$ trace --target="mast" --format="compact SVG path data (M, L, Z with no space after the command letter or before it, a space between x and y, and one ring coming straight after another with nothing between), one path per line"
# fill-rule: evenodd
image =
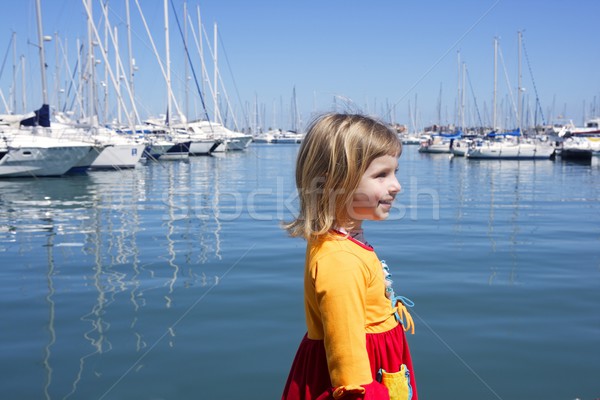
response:
M17 61L16 38L16 32L13 32L12 36L13 44L12 42L13 52L13 69L12 92L12 99L13 107L12 114L16 113L17 107L16 88L17 82L16 84L17 65ZM25 110L22 111L25 112Z
M27 107L26 89L25 66L25 56L21 54L21 83L22 91L21 89L22 97L22 111L26 113Z
M117 85L115 88L116 95L118 99L121 99L121 81L122 73L119 55L118 28L119 27L115 26L113 35L114 41L115 65ZM121 125L122 119L122 106L121 101L117 101L117 123ZM107 82L108 80L108 68L107 70Z
M494 76L493 99L493 123L492 130L495 131L497 127L497 64L498 42L498 38L494 36Z
M46 65L44 47L44 39L42 25L41 9L41 5L40 0L36 0L37 27L38 33L38 42L41 73L42 92L42 96L43 104L48 104L47 84L46 77Z
M206 93L206 72L204 66L203 39L203 28L201 20L200 7L201 6L197 5L197 13L198 35L198 40L199 54L201 61L202 66L201 71L201 93Z
M457 85L456 94L456 112L455 117L456 115L455 123L457 126L460 122L460 69L460 50L456 52L457 77L458 76L456 80Z
M94 63L93 47L92 34L93 36L92 27L92 5L91 0L87 0L87 10L89 10L87 27L88 33L88 56L87 67L89 70L88 84L87 86L88 90L87 117L90 125L92 121L94 98L94 92L93 88L95 79L94 72L95 68Z
M465 80L466 76L466 63L462 62L462 87L461 108L461 130L465 130L465 99L466 89L465 91L466 84Z
M134 60L132 54L131 31L130 11L129 0L126 0L125 4L126 6L126 14L127 36L128 47L129 69L129 75L128 80L130 89L132 93L132 97L133 99L134 87L134 79L133 81L135 67L134 64Z
M86 67L83 61L83 54L84 46L81 39L79 37L76 39L77 57L77 64L78 68L76 72L78 72L78 76L80 84L75 86L75 90L77 91L77 99L80 99L79 110L79 117L81 118L85 116L85 112L84 95L84 90L85 74L87 66Z
M438 126L440 126L441 128L442 122L441 114L442 104L442 82L440 82L440 86L438 99L437 110L437 120Z
M105 61L104 66L104 123L108 123L108 78L109 80L108 73L108 69L109 65ZM106 59L108 59L108 31L109 27L107 19L105 20L104 27L104 54ZM107 15L108 5L108 0L106 0L103 6L104 8L104 14ZM118 75L118 69L117 71L117 77Z
M55 82L54 82L56 101L56 108L61 109L60 83L60 73L59 54L59 39L58 34L56 31L54 35L55 41L55 78L54 76Z
M418 130L417 120L418 114L418 101L417 103L418 97L418 93L415 92L414 112L413 119L413 123L416 133ZM438 128L439 130L439 127Z
M91 13L92 11L89 6L90 4L90 0L83 0L83 4L88 18L90 33L93 34L105 64L109 65L108 72L114 88L120 93L119 87L120 85L119 81L115 76L106 53L104 47L97 30L93 22ZM129 90L129 86L125 85L126 88L130 96L132 102L131 107L136 118L139 118L131 92ZM115 53L116 62L120 65L118 68L119 72L124 70L118 53ZM118 49L118 45L114 37L112 37L112 29L107 30L111 36L112 42L115 49ZM101 8L105 14L104 17L108 24L108 17L106 8ZM133 119L128 115L128 117L131 128L134 129ZM118 96L117 101L123 102L122 96Z
M213 98L214 104L214 118L216 122L223 122L218 118L219 114L218 109L218 56L217 41L217 37L218 31L217 24L215 21L214 26L214 56L213 54L214 61L213 82L214 94Z
M189 117L189 82L190 78L189 73L189 62L188 58L184 56L184 65L185 69L184 74L185 96L185 111L186 121ZM184 49L188 49L188 19L187 4L185 1L183 5L184 11Z
M522 102L521 95L522 89L521 82L522 78L521 69L521 50L522 32L518 30L518 82L517 93L518 101L517 118L517 122L520 133L521 131L521 103Z
M171 111L171 86L170 63L170 55L169 36L168 13L168 0L164 0L164 15L165 37L166 65L166 71L167 77L166 81L167 87L167 112L166 121L167 125L170 125Z

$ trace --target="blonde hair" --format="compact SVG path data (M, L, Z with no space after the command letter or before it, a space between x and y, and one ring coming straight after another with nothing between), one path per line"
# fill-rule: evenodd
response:
M338 114L332 113L319 116L310 125L298 153L296 164L296 184L298 191L300 207L298 217L283 226L291 236L308 239L327 235L334 227L348 227L351 222L349 212L354 194L366 169L373 160L384 155L400 156L402 149L401 143L396 133L383 123L373 118L356 114Z

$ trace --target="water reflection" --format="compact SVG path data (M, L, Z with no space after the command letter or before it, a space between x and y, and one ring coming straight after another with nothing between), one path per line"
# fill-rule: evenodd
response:
M448 203L455 208L451 210L455 245L465 254L465 264L471 263L470 255L481 251L486 255L476 263L489 269L487 278L488 284L499 284L501 279L512 285L519 282L518 267L528 255L531 242L529 238L538 228L541 221L535 220L539 212L532 207L543 200L548 191L547 185L553 185L557 168L556 163L550 160L539 161L497 160L469 160L462 158L454 158L448 161L448 170L440 170L446 175L452 199ZM487 246L483 246L484 242L480 241L481 236L487 238ZM481 248L473 249L474 244Z
M46 372L44 388L44 394L46 399L50 399L49 388L52 381L52 376L53 370L50 363L51 348L56 341L56 333L54 328L55 304L53 297L55 291L52 278L54 273L54 264L52 251L54 235L48 235L48 243L47 247L48 257L48 270L47 279L48 293L46 297L49 312L48 317L48 328L49 336L48 343L44 349L44 355L43 364Z
M529 242L527 238L528 232L522 232L524 226L535 230L538 223L532 224L531 218L536 216L532 206L538 202L537 195L544 190L537 186L544 182L551 182L554 169L554 162L550 161L533 162L529 161L512 161L508 160L494 161L481 161L469 160L469 164L475 165L481 184L476 193L472 193L472 197L479 200L472 205L488 210L486 235L489 241L489 256L485 259L490 265L490 275L487 283L494 284L500 278L500 274L505 272L508 284L515 284L518 280L518 266Z
M222 246L219 196L221 165L208 157L193 163L163 163L126 171L100 171L73 177L0 181L0 249L5 252L3 256L19 275L18 265L46 265L46 293L38 293L44 299L48 311L42 323L47 327L47 337L43 349L42 363L45 375L42 391L46 399L71 397L79 393L85 381L102 378L96 367L89 371L91 360L131 342L132 353L142 353L161 327L152 322L152 315L160 308L168 310L173 308L174 295L181 290L212 285L218 282L218 275L197 268L221 259ZM172 348L176 335L175 326L165 325L167 344ZM140 240L154 242L153 246L144 245L149 254L143 254L139 245ZM123 319L128 320L125 331L133 340L123 338ZM27 325L36 326L41 323L31 315ZM18 341L20 332L14 331L10 340ZM19 299L24 302L36 302L31 299Z

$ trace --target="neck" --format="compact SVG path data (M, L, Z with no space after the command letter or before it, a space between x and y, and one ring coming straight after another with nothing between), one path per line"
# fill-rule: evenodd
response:
M362 221L354 221L351 223L347 224L343 226L338 226L334 228L337 230L345 233L354 231L358 231L362 230Z
M359 242L367 247L372 249L372 247L365 239L363 230L359 227L360 228L354 228L350 230L344 229L345 228L340 228L334 229L338 232L343 235L345 235L355 241Z

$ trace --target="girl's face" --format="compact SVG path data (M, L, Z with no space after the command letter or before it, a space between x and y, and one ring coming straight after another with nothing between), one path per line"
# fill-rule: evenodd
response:
M396 173L398 168L398 158L390 155L384 155L373 160L364 173L354 195L350 212L350 217L355 224L355 228L360 227L362 220L383 220L388 218L395 196L401 191L401 187L396 177Z

